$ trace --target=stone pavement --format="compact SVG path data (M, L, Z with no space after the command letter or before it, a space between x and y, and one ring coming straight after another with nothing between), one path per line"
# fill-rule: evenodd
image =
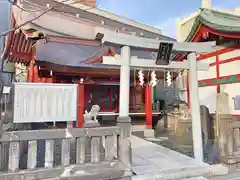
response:
M230 173L226 175L222 176L218 176L209 178L211 180L240 180L240 172L232 172L234 173Z
M200 178L204 178L200 176L220 175L227 174L228 170L225 166L219 165L213 165L211 166L205 163L199 162L189 157L156 144L132 135L131 139L132 145L132 151L133 171L137 174L133 178L133 180L158 180L165 179L163 180L172 179L185 179L194 177L196 180Z

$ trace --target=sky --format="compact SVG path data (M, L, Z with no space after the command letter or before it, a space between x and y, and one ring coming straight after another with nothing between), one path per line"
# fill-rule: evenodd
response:
M201 0L97 0L98 7L105 10L112 12L116 14L121 15L139 22L153 26L162 29L164 35L167 35L176 38L176 20L180 18L180 19L194 13L197 9L201 7ZM236 7L240 7L240 0L212 0L212 5L214 8L233 9Z

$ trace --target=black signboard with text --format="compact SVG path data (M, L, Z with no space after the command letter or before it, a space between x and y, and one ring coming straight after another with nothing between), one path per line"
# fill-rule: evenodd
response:
M173 43L160 43L157 55L157 58L155 63L157 64L155 65L168 65L170 62L171 52L172 54Z

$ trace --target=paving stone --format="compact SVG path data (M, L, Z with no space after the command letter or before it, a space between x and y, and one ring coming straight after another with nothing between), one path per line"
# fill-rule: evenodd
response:
M160 180L166 178L170 180L176 177L184 178L185 177L192 177L196 176L195 178L194 180L198 180L196 177L200 177L199 178L205 174L212 174L216 175L220 173L226 174L227 170L225 167L211 166L208 164L199 162L187 156L169 149L156 144L137 137L132 135L131 139L132 145L132 151L133 171L138 175L133 177L133 179L140 180ZM206 180L204 179L198 179L201 180Z

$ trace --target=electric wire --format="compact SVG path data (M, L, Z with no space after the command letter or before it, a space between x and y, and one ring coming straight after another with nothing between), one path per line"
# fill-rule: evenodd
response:
M18 5L13 1L9 0L7 0L10 4L15 6L20 9L24 11L33 12L37 12L42 11L47 8L36 9L38 10L36 10L26 9Z
M64 0L60 2L48 8L47 8L41 13L37 16L21 24L6 31L1 33L0 36L0 37L5 36L9 33L18 29L25 25L27 25L27 24L32 22L36 20L42 16L55 8L61 6L59 7L66 5L64 4L58 4L60 3L64 3L72 0ZM16 6L16 4L15 3L11 1L12 4L14 5L19 8L23 9L22 7L18 6ZM80 1L71 3L69 4L79 3L83 1ZM89 9L91 9L90 7Z

